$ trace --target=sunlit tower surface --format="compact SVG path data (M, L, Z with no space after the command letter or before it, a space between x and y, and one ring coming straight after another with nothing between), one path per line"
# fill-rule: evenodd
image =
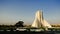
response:
M35 17L34 21L31 26L32 27L41 28L39 27L44 27L51 28L51 25L44 19L42 10L38 10L35 15Z

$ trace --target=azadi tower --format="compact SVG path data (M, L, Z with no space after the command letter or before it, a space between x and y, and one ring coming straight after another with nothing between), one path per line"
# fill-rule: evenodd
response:
M32 23L31 27L36 27L37 28L44 27L51 28L51 26L43 17L43 12L40 10L39 9L36 13L34 22Z

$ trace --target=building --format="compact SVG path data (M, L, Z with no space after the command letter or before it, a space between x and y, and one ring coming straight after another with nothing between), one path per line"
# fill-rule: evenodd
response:
M51 25L43 18L43 14L42 10L38 10L35 15L35 17L34 21L31 26L32 27L38 28L43 27L51 28Z

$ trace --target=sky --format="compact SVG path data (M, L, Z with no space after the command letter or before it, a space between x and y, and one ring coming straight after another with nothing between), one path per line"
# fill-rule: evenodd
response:
M32 24L35 18L35 14L37 10L42 10L43 11L43 15L45 19L45 21L46 19L48 23L53 24L59 24L60 22L60 0L0 0L0 24L5 24L9 25L7 24L11 25L17 23L18 21L22 21L26 24Z

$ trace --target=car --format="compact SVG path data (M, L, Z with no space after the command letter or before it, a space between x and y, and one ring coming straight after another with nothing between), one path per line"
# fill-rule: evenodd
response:
M45 31L42 29L30 29L30 31L37 31L35 32Z
M26 31L26 29L20 28L15 29L18 31Z

